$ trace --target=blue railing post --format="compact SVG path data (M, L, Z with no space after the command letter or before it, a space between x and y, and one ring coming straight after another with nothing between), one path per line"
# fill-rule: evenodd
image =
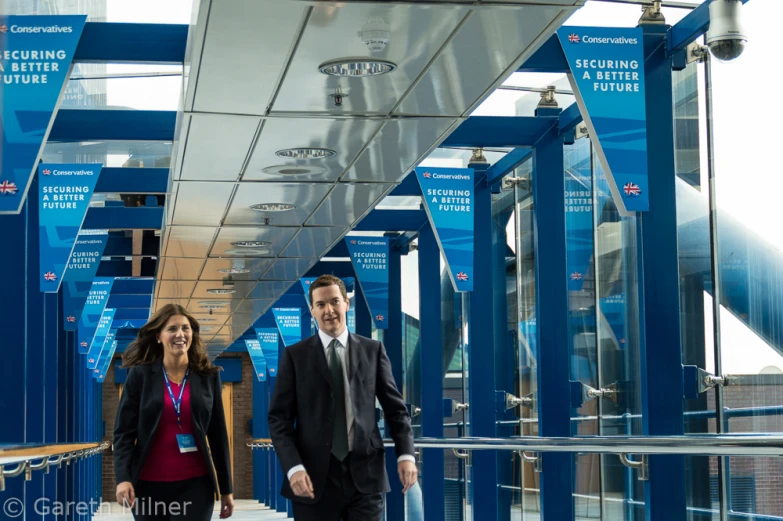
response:
M440 250L431 224L426 224L419 233L418 251L420 330L419 340L420 346L421 415L422 437L443 438L443 381L441 295ZM444 488L444 451L440 449L421 450L424 517L427 521L445 521Z
M480 437L496 437L495 390L495 350L505 340L497 334L497 321L505 327L506 317L497 315L495 301L499 290L505 299L505 286L496 287L495 278L497 256L496 251L498 241L505 243L505 231L498 229L492 215L492 187L481 181L475 189L474 200L475 229L474 250L474 289L470 297L469 348L468 358L469 374L469 401L470 435ZM472 466L471 483L474 518L489 521L497 521L500 517L498 479L498 453L494 451L474 451L472 455ZM478 180L489 167L488 163L473 163L468 166L473 168Z
M393 375L398 388L402 393L403 385L402 322L401 299L401 250L391 247L388 261L389 277L389 306L388 329L383 333L384 345L391 364ZM405 521L405 508L404 497L401 492L402 487L398 477L397 466L397 457L393 449L386 449L386 455L387 469L391 490L386 496L386 521Z
M533 161L534 230L536 286L536 331L538 350L538 398L539 435L544 436L571 436L570 370L569 313L567 280L566 231L564 183L564 157L563 142L556 128L551 128L535 146ZM573 493L575 477L574 455L565 453L544 453L540 478L542 520L547 521L568 521L574 519Z
M640 329L643 435L682 435L684 431L682 361L680 330L680 303L675 182L673 100L671 59L666 56L666 33L668 25L643 25L646 55L645 80L650 211L637 216L637 242L640 246ZM650 480L645 484L645 508L647 521L686 521L685 457L663 455L649 457Z

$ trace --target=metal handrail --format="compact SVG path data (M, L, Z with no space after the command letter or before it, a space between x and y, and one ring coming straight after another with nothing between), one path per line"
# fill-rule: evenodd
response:
M32 471L43 470L48 473L51 466L55 466L60 469L63 462L69 465L71 460L75 459L79 460L102 452L108 449L112 445L108 442L103 442L99 446L88 449L82 449L43 457L34 455L26 457L20 457L18 461L13 462L18 466L13 470L5 470L4 465L0 465L0 492L5 491L5 479L18 477L24 473L26 482L32 480ZM34 465L32 461L39 461Z
M426 449L483 450L504 450L534 452L558 452L626 455L630 454L651 455L659 454L701 456L783 456L783 436L775 435L751 434L753 435L718 435L658 436L632 437L627 436L581 437L541 437L535 436L500 438L414 438L414 447ZM246 444L253 448L270 448L272 444L254 442ZM392 440L384 439L384 447L395 447Z

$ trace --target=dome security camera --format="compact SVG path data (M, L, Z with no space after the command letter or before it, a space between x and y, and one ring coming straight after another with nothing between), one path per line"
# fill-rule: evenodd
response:
M742 0L712 0L709 6L710 14L710 27L706 34L706 42L712 55L720 61L730 61L739 57L744 50L748 40L745 33L741 15Z

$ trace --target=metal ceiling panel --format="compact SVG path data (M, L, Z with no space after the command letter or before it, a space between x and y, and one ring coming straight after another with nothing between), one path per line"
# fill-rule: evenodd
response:
M219 226L235 186L233 183L185 182L180 182L176 197L173 216L171 224L176 225Z
M195 99L194 110L198 111L262 115L270 102L278 79L305 13L306 4L297 2L276 2L251 0L212 1ZM230 96L226 91L226 85L230 85Z
M278 255L296 233L299 228L289 227L222 227L212 249L212 255L225 256L231 254L226 251L239 248L246 249L238 245L232 245L232 243L240 241L262 241L271 243L270 245L251 249L263 257L274 257Z
M165 250L165 255L169 257L179 257L202 258L206 256L214 238L216 228L212 227L174 226L169 226L167 245Z
M197 283L192 294L192 298L206 299L210 299L214 298L219 299L244 298L251 290L254 287L255 283L251 281L232 281L235 292L234 294L221 295L216 295L208 293L208 289L224 288L224 287L221 281L202 281Z
M192 118L181 172L179 176L179 180L230 181L237 181L261 121L259 117L251 117L231 115L203 114L194 114ZM217 98L230 98L230 96L221 96Z
M219 327L223 325L230 317L227 315L210 315L207 313L200 312L202 313L190 313L199 323L201 325L213 327Z
M377 183L353 184L340 183L336 185L324 202L313 214L306 224L311 225L336 225L351 226L384 194L392 189L394 185Z
M390 120L374 139L352 168L343 176L342 181L358 181L399 182L405 176L409 174L411 169L421 157L431 149L433 144L440 140L450 128L460 120L447 118L411 118Z
M263 313L273 304L273 300L257 299L247 299L237 308L236 312L239 313L249 314L255 316L259 316ZM240 334L244 332L244 330L239 332Z
M314 181L318 182L335 181L355 159L366 143L376 133L383 120L359 119L270 118L266 120L243 177L243 181L252 180L296 182ZM326 148L336 152L332 157L306 160L302 159L297 160L282 158L276 155L277 151L298 147ZM290 172L304 171L300 173Z
M197 312L202 313L209 310L205 306L212 304L218 307L211 309L212 314L229 314L234 313L241 303L242 299L225 300L209 297L211 298L199 299L191 299L186 307L189 312Z
M532 6L475 10L423 77L394 113L461 116L487 91L488 82L507 75L509 67L520 64L532 51L530 46L538 39L541 44L556 30L550 25L563 11L560 7ZM459 85L459 88L444 89L443 85Z
M238 268L248 269L250 273L241 273L231 274L233 279L239 281L258 281L267 270L272 263L274 259L258 258L220 259L213 258L209 258L205 264L201 280L221 280L230 274L218 272L219 269Z
M259 281L247 296L247 298L256 299L265 299L274 300L280 295L286 292L291 285L295 283L295 281Z
M159 281L157 297L160 298L189 299L196 284L195 281Z
M301 258L288 258L284 259L277 259L264 276L265 280L273 280L294 281L303 276L306 271L317 259Z
M281 257L294 257L317 258L321 257L339 238L347 232L347 228L339 227L306 227L301 229L295 237L281 253Z
M154 306L156 312L168 304L175 304L180 305L187 308L189 301L188 299L155 299Z
M468 8L463 6L431 6L371 4L338 4L330 3L326 5L316 4L278 95L272 107L273 112L339 112L343 114L386 114L390 112L431 60L468 12ZM397 65L396 69L388 74L366 78L347 78L328 76L319 72L319 66L326 62L347 57L369 57L391 61ZM380 52L371 53L359 36L360 31L371 28L368 24L371 19L379 19L388 26L390 37L388 45ZM347 94L342 107L337 107L329 96L339 88Z
M331 188L331 184L257 183L241 183L234 198L225 220L225 225L243 225L300 226L324 198ZM255 211L249 206L262 203L282 203L294 205L295 209L287 211L267 212ZM267 218L269 223L264 223Z
M176 258L170 257L165 257L163 267L160 277L161 280L198 280L200 274L204 263L204 259Z

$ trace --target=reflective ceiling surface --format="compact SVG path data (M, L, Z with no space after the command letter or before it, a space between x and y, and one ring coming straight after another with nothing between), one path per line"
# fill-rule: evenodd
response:
M585 0L538 0L493 2L315 2L292 0L196 0L183 77L183 98L172 158L172 179L155 301L156 309L172 301L186 306L204 324L203 337L214 356L244 333L272 304L376 205L567 19ZM343 58L385 60L397 67L387 74L367 77L336 77L319 71L321 64ZM323 159L282 158L277 151L299 147L331 149L335 154ZM378 29L386 44L372 49L365 42ZM256 205L292 205L286 212L278 207L251 209ZM237 241L258 241L255 249L238 246ZM334 94L343 94L342 104L336 107Z

